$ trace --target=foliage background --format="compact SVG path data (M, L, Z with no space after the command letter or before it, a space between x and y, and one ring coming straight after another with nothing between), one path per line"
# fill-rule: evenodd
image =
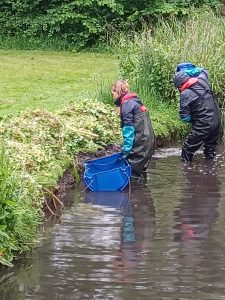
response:
M167 16L172 14L179 15L184 15L188 14L190 6L199 7L203 5L207 5L214 9L218 9L222 1L216 0L141 0L137 1L133 0L78 0L74 1L70 0L15 0L2 0L0 4L0 36L6 37L13 36L19 36L28 39L39 38L56 39L60 39L60 43L72 44L77 48L94 45L99 38L105 37L106 32L110 32L112 28L117 30L140 29L144 23L155 23L159 15Z
M159 103L163 102L177 106L179 102L177 92L172 81L174 74L176 65L183 61L190 61L198 66L208 69L210 81L212 88L217 95L220 103L221 108L225 109L225 89L224 85L225 67L225 17L219 16L209 9L192 9L190 14L186 19L181 21L178 17L174 16L170 18L161 20L153 31L149 28L141 32L131 32L127 34L122 33L114 39L115 46L120 65L121 77L128 78L134 89L150 103L153 99Z

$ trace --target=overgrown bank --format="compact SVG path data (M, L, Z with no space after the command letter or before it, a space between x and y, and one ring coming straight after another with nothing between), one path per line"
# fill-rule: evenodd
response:
M120 70L122 78L128 78L135 90L148 100L153 98L157 101L161 101L165 103L178 103L178 94L173 84L173 77L176 65L183 61L190 61L198 66L204 67L209 70L210 80L214 91L218 94L221 107L225 107L224 79L225 73L225 42L225 18L217 15L212 10L192 10L192 12L186 19L181 21L177 16L166 20L162 20L154 29L147 27L143 32L131 32L126 35L120 34L114 37L111 45L115 45L116 51L120 65Z
M18 114L5 117L0 124L2 148L0 160L0 183L1 187L0 216L0 263L9 265L15 254L31 248L37 237L37 228L42 216L42 209L45 197L56 187L59 179L69 167L72 171L73 177L77 177L77 166L73 156L81 152L93 152L112 143L121 143L121 136L117 112L113 107L94 100L85 100L80 103L75 103L56 113L52 113L45 110L24 111ZM175 136L180 136L182 124L170 117L169 113L164 113L164 121L162 121L160 112L152 110L151 115L157 138L169 139L173 131Z

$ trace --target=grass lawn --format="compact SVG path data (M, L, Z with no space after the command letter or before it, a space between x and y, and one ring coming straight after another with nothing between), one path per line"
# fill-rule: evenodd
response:
M85 53L58 52L50 51L36 51L4 50L0 50L0 115L12 113L29 108L33 109L38 108L45 108L51 111L57 110L64 105L72 101L87 97L93 98L102 84L107 83L108 84L117 78L118 70L118 65L116 59L112 56L103 54Z

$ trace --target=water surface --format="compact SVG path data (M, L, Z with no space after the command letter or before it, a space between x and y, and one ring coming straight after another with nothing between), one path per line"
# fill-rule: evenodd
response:
M0 271L0 299L18 300L23 299L38 300L59 299L68 300L85 299L102 300L115 299L119 300L158 299L172 300L177 299L225 299L225 196L225 165L223 149L215 164L204 162L201 153L197 155L191 166L183 166L180 162L179 149L169 149L157 153L152 161L146 180L132 184L131 189L123 192L103 193L81 192L82 187L71 195L73 201L69 202L61 217L55 225L51 225L51 217L39 243L39 247L29 254L27 259L20 259L13 268Z

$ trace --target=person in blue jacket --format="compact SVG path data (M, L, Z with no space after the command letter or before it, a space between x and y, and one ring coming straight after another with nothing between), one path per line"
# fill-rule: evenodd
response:
M187 122L191 124L191 129L183 145L182 149L181 158L183 162L191 162L196 151L203 145L205 159L212 160L216 157L216 150L220 133L221 123L221 119L220 110L215 96L210 87L207 69L197 67L189 61L178 64L173 80L175 87L180 91L180 117L182 121Z
M149 162L151 158L154 153L155 145L155 137L151 122L148 111L139 98L136 93L129 92L129 86L127 80L117 80L112 86L112 95L115 101L115 105L120 108L121 128L122 128L123 144L122 150L127 160L131 166L132 170L132 177L140 177L143 172L146 172Z

